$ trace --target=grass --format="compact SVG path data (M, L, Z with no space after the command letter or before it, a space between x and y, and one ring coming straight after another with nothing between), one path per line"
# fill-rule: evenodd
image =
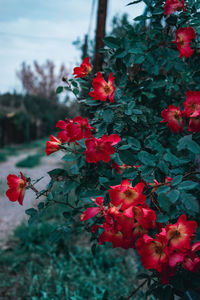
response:
M37 153L37 154L27 156L25 159L21 160L20 161L16 163L16 167L23 168L32 168L37 166L40 165L40 161L43 155L41 153Z
M2 148L0 148L0 163L3 162L7 161L7 160L9 156L14 156L18 155L18 152L28 149L32 149L37 148L38 150L38 154L30 156L26 156L28 157L22 161L19 162L19 167L25 167L30 168L35 166L39 164L40 163L40 159L39 154L41 154L40 156L44 155L45 151L46 142L48 139L48 137L43 139L30 142L31 143L26 143L18 145L10 146L6 146ZM30 158L31 162L29 163L28 161Z
M0 162L5 162L7 159L6 155L4 154L6 153L0 153Z
M17 153L17 149L13 147L8 146L3 148L2 148L0 152L0 162L4 162L7 161L7 157L12 155L16 155Z
M56 243L51 243L51 237L58 224L65 221L59 217L62 216L61 212L55 208L50 210L45 218L34 225L22 224L16 229L13 237L9 243L9 248L5 250L0 250L0 298L5 300L10 299L23 300L27 299L36 300L80 300L89 299L93 300L108 299L114 300L123 299L121 296L127 297L137 284L136 275L138 268L132 257L132 253L117 249L113 249L108 246L99 246L95 256L92 255L89 243L87 244L88 236L77 232L76 227L71 233L69 232ZM145 299L143 292L139 292L137 296L133 296L135 300L140 300Z

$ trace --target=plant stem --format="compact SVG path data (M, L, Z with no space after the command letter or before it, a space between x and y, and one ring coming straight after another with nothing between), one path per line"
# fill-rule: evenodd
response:
M138 290L144 286L147 282L147 280L146 280L142 282L136 289L131 292L131 294L125 299L127 300L131 299L138 291Z

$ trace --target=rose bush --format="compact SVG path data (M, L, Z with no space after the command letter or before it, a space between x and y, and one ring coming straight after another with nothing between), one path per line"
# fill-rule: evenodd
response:
M121 37L108 37L104 38L105 47L102 51L105 55L104 71L92 75L92 65L86 57L82 64L74 69L75 79L65 80L66 86L57 88L59 92L64 90L71 91L86 108L91 120L78 116L74 119L58 121L57 127L61 129L57 137L50 136L50 140L45 147L47 155L62 150L65 154L62 159L66 163L66 167L50 171L49 175L51 179L46 189L38 191L30 178L23 179L23 187L17 183L13 193L18 189L30 188L36 193L37 197L46 196L46 201L40 203L38 209L31 209L26 212L31 216L30 222L35 221L48 206L63 204L72 208L72 215L65 214L67 227L74 221L74 215L78 215L80 222L91 234L93 252L97 244L111 243L113 247L134 248L139 254L142 265L149 271L139 277L144 279L142 285L147 284L147 294L152 294L159 299L173 299L174 295L183 296L190 289L198 291L200 281L200 258L198 254L200 247L199 207L200 179L200 95L199 48L200 44L199 11L200 5L198 1L145 0L146 8L145 13L135 19L134 26L128 25L124 28L126 35ZM87 99L80 99L79 94L82 89L87 90L88 86ZM11 201L20 201L18 197L11 197L11 188L7 194ZM142 1L132 1L130 5ZM76 200L71 201L72 193ZM127 299L134 295L134 290Z

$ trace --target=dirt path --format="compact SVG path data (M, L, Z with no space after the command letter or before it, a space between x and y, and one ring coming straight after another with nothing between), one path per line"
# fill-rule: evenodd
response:
M8 188L6 179L9 174L14 174L19 175L19 171L22 171L24 175L29 176L33 179L37 179L43 176L45 177L37 183L36 188L40 189L44 188L50 179L47 172L55 168L60 167L60 158L64 155L61 153L56 153L51 156L47 157L42 157L40 165L33 168L17 168L15 165L18 161L23 159L30 155L37 153L37 149L20 152L17 156L10 156L6 162L0 163L0 244L6 241L8 237L12 232L15 227L23 221L27 219L27 215L25 214L25 210L32 207L37 204L39 200L35 200L35 195L33 191L29 190L26 192L23 206L20 206L18 202L10 202L5 195L5 193Z

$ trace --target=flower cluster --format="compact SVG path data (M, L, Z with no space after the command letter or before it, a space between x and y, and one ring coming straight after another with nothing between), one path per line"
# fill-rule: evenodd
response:
M93 89L89 94L92 98L92 100L99 100L105 102L109 97L110 102L114 104L114 91L115 93L114 80L113 73L111 72L108 78L108 82L105 81L102 74L98 71L96 77L94 77L92 83ZM87 56L83 61L80 67L76 67L75 66L73 75L75 75L75 78L82 78L87 76L90 71L91 73L92 67Z
M111 186L108 191L110 198L110 202L108 206L103 206L103 198L97 198L95 202L94 198L93 200L99 207L92 207L87 209L80 217L81 221L85 221L97 215L104 218L103 224L99 225L95 225L91 228L93 232L100 228L104 229L99 238L99 244L104 244L102 243L109 242L113 244L113 248L118 247L126 249L135 247L135 241L137 237L142 235L148 232L148 229L153 229L156 225L156 215L154 211L145 203L147 197L143 194L144 184L143 182L138 183L135 187L132 187L127 179L126 179L121 182L121 185Z
M71 142L75 142L76 143L82 139L91 137L92 133L92 130L96 129L92 127L89 125L88 120L86 117L85 119L80 116L78 116L73 119L73 120L70 119L65 122L66 121L59 120L56 125L56 127L61 129L63 130L58 133L57 138L59 139L64 143L68 142L69 145Z
M183 268L196 273L200 268L200 258L194 253L200 249L200 242L197 242L191 245L192 238L197 227L197 223L194 221L187 221L186 215L181 215L178 220L175 224L168 224L164 229L163 227L159 234L156 234L156 238L153 238L146 234L145 234L136 241L136 248L140 255L143 266L147 269L153 269L158 270L160 278L163 283L168 283L169 277L175 275L177 265L181 263Z
M97 163L101 160L107 163L109 162L111 158L110 156L115 153L115 149L113 146L121 141L121 139L117 134L113 134L109 136L108 135L104 135L100 138L98 138L92 137L88 139L86 139L85 144L87 148L84 154L86 154L86 161L89 163Z
M111 155L115 153L115 149L113 146L121 141L121 138L117 134L113 134L109 136L104 134L101 138L95 138L92 134L92 130L95 130L95 128L90 126L86 117L85 119L79 116L72 120L70 119L65 122L61 120L57 122L56 127L63 130L58 133L57 138L51 135L50 137L50 141L47 141L46 145L46 149L45 151L47 155L48 155L61 149L62 142L63 143L69 142L67 143L69 144L73 142L78 145L78 141L85 139L86 150L84 153L86 156L86 161L89 163L97 163L101 160L107 163L111 160Z
M171 129L172 132L177 133L182 131L183 129L183 117L188 118L189 118L189 126L188 130L191 132L200 132L200 92L198 91L191 91L189 90L186 94L186 99L183 104L184 108L183 112L179 107L180 106L176 107L173 105L171 105L166 109L161 112L161 117L162 115L163 119L161 122L167 122L167 126Z
M187 58L191 56L193 56L192 55L194 51L190 46L190 43L194 38L195 40L196 36L195 31L193 27L184 27L186 28L180 27L176 32L176 39L174 42L176 45L179 52L179 55L181 59L183 56ZM186 10L185 7L184 0L167 0L164 7L164 14L168 16L177 11Z
M200 248L200 242L196 242L192 245L191 243L198 224L194 221L188 221L185 215L181 215L175 224L169 224L164 228L161 223L157 223L155 211L153 210L145 203L146 197L143 193L144 183L140 182L133 188L126 178L120 185L112 186L108 191L110 198L110 203L105 207L103 197L98 197L92 200L96 205L85 210L80 217L80 221L86 221L97 216L97 222L102 224L94 224L91 229L93 233L100 229L102 230L99 237L99 245L107 242L111 243L113 248L120 247L125 249L132 248L136 248L141 258L142 265L147 269L153 269L157 271L162 283L168 283L169 277L175 275L178 264L182 264L183 268L196 273L200 268L200 258L196 253ZM151 237L147 232L151 229L157 230L155 237ZM172 180L169 177L169 182Z

